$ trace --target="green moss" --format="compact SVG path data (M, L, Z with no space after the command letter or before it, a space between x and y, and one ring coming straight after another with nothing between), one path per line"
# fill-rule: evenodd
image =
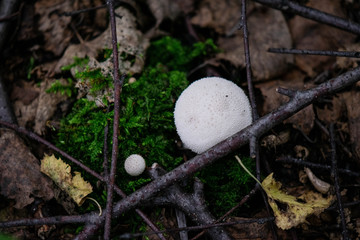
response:
M68 84L63 84L58 80L51 84L50 88L45 91L48 93L60 93L63 95L65 94L69 96L70 98L75 92L76 94L76 90L73 83L73 80L70 78L67 79Z
M89 62L89 58L84 58L74 57L74 61L73 63L62 67L61 69L62 71L66 71L70 70L75 67L85 67L88 62Z
M148 51L148 56L152 56L148 60L148 64L153 67L159 63L166 65L170 69L183 70L187 70L190 68L190 64L202 57L210 54L217 51L217 48L211 39L209 39L204 42L195 43L192 47L185 46L178 40L167 36L152 43Z
M125 83L122 89L121 98L121 108L119 124L119 162L117 184L127 193L131 193L150 180L146 177L142 176L135 178L127 175L123 167L124 160L131 154L141 154L145 159L148 167L156 161L169 171L180 164L183 160L182 154L177 150L175 142L177 135L173 118L173 111L176 99L189 84L186 78L186 72L193 67L193 63L216 48L210 39L204 43L198 43L191 47L182 45L180 41L168 37L153 42L147 54L147 66L135 82L131 84ZM56 140L57 146L79 159L85 164L98 172L102 172L104 133L105 126L110 123L109 134L109 148L111 148L113 110L109 111L96 107L94 103L82 98L74 104L70 113L62 121ZM206 198L210 206L218 213L222 213L228 210L237 203L245 191L243 184L248 182L249 178L239 166L234 159L220 162L202 171L198 175L206 185ZM98 89L107 84L112 84L109 78L102 76L100 69L85 70L75 76L80 79L85 78L89 79L93 89ZM99 201L105 204L106 196L102 189L98 191ZM87 176L94 186L95 180ZM77 59L79 64L85 63Z
M75 76L78 80L82 81L89 80L90 85L91 87L90 92L93 93L104 89L110 86L113 86L113 80L111 76L104 76L101 71L101 69L91 69L85 68L85 70L76 73Z

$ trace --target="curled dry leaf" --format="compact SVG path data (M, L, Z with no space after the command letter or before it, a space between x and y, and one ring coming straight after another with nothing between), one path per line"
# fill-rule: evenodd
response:
M266 80L283 74L293 62L293 55L277 54L267 52L268 48L288 48L292 47L292 40L285 20L281 12L276 10L259 8L254 10L248 18L249 41L250 51L250 55L254 80ZM237 31L235 36L230 38L223 37L219 39L219 48L224 51L216 55L220 58L228 61L237 67L245 67L245 63L242 32Z
M119 60L119 68L120 72L128 73L130 74L139 73L143 70L145 51L149 45L149 41L136 27L136 19L130 11L124 7L120 7L115 10L115 13L121 17L116 17L116 32L118 44ZM83 58L87 56L95 58L100 50L105 49L112 49L112 42L111 27L109 23L108 28L98 37L90 41L85 41L81 44L71 45L65 52L63 57L59 61L55 69L56 73L60 71L61 67L73 63L75 57ZM102 64L112 69L112 58L110 58Z
M54 155L50 156L46 155L41 161L41 171L48 176L63 190L68 193L71 198L80 206L81 206L85 199L87 195L92 192L92 186L81 177L81 173L75 171L75 176L72 176L71 171L71 167L67 164L62 161L61 158L57 159Z
M34 130L37 134L41 135L45 132L46 121L50 119L53 115L57 109L59 103L64 102L68 98L66 94L61 94L47 93L46 91L56 79L46 79L41 82L39 87L34 81L30 83L26 82L20 86L16 87L13 91L11 97L15 101L13 106L14 108L15 115L20 126L24 127L28 125L34 126ZM21 91L25 91L25 93L31 93L26 98L22 98ZM62 84L66 84L66 79L58 79Z
M65 12L69 12L73 10L72 1L60 0L49 1L45 0L35 2L35 11L39 18L38 26L39 26L38 30L43 32L45 40L44 43L44 50L53 52L56 56L60 56L64 50L68 45L71 39L72 35L72 31L68 27L71 21L71 17L69 16L60 15L59 13Z
M266 136L262 139L260 144L261 144L262 147L271 148L275 148L280 145L284 144L288 142L290 138L290 131L288 130L284 130L286 131L283 131L278 134L273 134Z
M294 150L296 158L300 158L304 160L306 160L308 157L310 153L308 149L305 147L301 145L296 145L294 148Z
M34 197L41 198L46 201L51 199L54 195L52 188L52 182L41 174L40 169L39 162L20 138L13 131L1 129L0 132L0 190L2 195L10 199L14 199L16 203L14 207L20 209L30 204L34 201Z

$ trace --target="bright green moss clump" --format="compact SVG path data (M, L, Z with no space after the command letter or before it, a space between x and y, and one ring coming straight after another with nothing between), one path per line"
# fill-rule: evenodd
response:
M131 154L135 153L140 154L146 159L147 165L151 165L155 161L168 168L172 168L180 162L182 158L176 158L174 140L176 136L175 127L173 123L173 114L174 102L176 98L188 84L185 73L177 71L168 71L161 64L153 68L148 68L136 82L131 84L125 84L122 89L121 98L120 128L119 161L122 162ZM97 108L94 103L84 99L79 99L75 104L71 112L62 122L57 141L60 148L64 149L74 156L81 159L86 164L99 172L102 171L104 132L104 128L108 122L112 128L112 123L113 111L106 112L106 109ZM121 174L127 175L120 166L119 168ZM109 134L109 142L110 142L112 134Z
M195 60L200 57L206 56L209 52L213 52L217 51L217 47L216 47L211 39L209 39L204 42L200 42L196 43L191 47L185 46L178 40L168 36L154 42L149 49L147 55L151 57L148 60L148 64L153 67L159 63L163 63L170 69L183 70L181 71L191 70L190 64Z

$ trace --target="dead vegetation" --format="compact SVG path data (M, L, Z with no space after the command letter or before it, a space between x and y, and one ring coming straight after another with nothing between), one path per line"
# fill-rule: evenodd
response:
M20 4L16 7L8 6L0 16L0 27L7 25L17 31L0 28L0 34L6 36L6 42L1 42L0 86L0 155L1 231L20 239L86 239L96 235L112 238L187 239L310 239L358 239L360 235L359 223L360 109L356 106L360 99L359 87L360 71L358 64L359 4L355 1L303 1L299 4L291 1L247 1L246 10L240 1L189 0L185 1L108 1L105 5L100 1L46 1L40 0ZM252 125L199 155L184 153L184 161L177 167L167 172L157 165L147 169L153 180L128 196L115 184L118 150L118 131L113 132L111 163L107 172L99 173L51 144L52 131L71 106L71 97L62 94L50 95L45 91L59 78L62 67L71 63L75 57L90 57L90 66L113 75L115 88L103 90L112 96L106 100L114 103L114 129L118 129L121 89L126 75L133 76L142 72L146 61L146 51L151 41L165 35L170 35L190 44L212 38L220 51L188 72L189 81L205 76L221 76L231 80L246 89L252 103L254 121ZM285 230L280 228L268 203L266 194L257 185L220 219L207 207L202 184L193 175L220 159L240 149L252 157L256 163L256 177L262 179L274 172L285 193L298 197L312 192L334 199L330 207ZM95 211L79 215L72 201L45 176L40 171L39 160L43 154L55 152L59 154L105 184L107 193L106 206L102 217ZM146 224L146 229L133 229L114 220L134 210ZM282 215L291 223L294 212L290 210L289 202L277 201ZM112 49L114 57L102 62L95 59L100 49ZM103 106L102 99L92 96L83 82L81 94ZM66 225L75 223L83 224L84 228L78 232L65 233ZM338 56L341 51L351 53L352 58ZM301 49L293 54L283 54L284 50ZM161 206L158 215L151 210L154 205ZM307 54L305 50L318 50L316 54Z

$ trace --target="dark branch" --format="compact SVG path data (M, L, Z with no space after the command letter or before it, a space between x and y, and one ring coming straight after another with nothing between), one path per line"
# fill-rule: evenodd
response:
M148 199L150 200L146 203L150 206L159 205L170 205L174 206L179 209L183 212L196 223L199 225L206 225L215 223L216 219L212 216L206 207L205 200L203 196L203 185L199 179L195 179L194 184L194 193L192 194L186 193L181 189L179 185L175 184L166 189L161 195L154 198ZM208 230L209 237L216 240L219 239L228 240L232 239L228 235L223 228L214 227ZM158 165L159 164L154 164L149 171L150 176L154 179L157 179L167 172Z
M284 54L291 54L310 55L317 55L328 56L345 57L356 58L360 58L360 52L344 51L333 51L317 50L297 49L276 48L275 48L270 48L269 47L268 52Z
M330 171L332 170L332 166L328 165L319 164L306 161L303 160L303 159L291 157L289 156L281 156L276 159L276 161L285 163L290 164L294 164L307 167L312 168L322 169ZM346 169L338 169L339 173L344 174L348 176L356 177L360 177L360 173L356 172Z
M59 216L40 218L25 219L10 221L4 222L0 222L0 228L7 228L23 226L45 225L58 224L82 223L87 223L91 222L94 223L101 220L101 218L99 218L98 214L94 213L92 214L87 214L75 216Z
M322 23L344 30L358 35L360 34L360 24L356 23L352 21L335 16L318 10L301 5L293 1L287 0L286 1L282 0L253 0L255 1L273 8L287 12L293 13L306 18Z
M113 204L113 194L115 181L115 177L117 166L118 150L118 141L119 137L118 135L120 112L120 96L122 88L123 83L125 78L124 74L120 80L119 72L118 49L117 43L116 24L115 13L114 9L113 0L108 0L107 4L110 17L110 21L112 38L113 60L114 74L114 84L115 88L114 93L114 108L113 131L113 135L112 142L113 140L110 172L106 179L107 187L107 196L105 216L105 220L104 239L106 240L110 239L111 225L112 212Z
M336 148L335 137L334 128L334 124L330 124L330 131L329 129L330 136L331 154L332 170L331 174L333 178L338 206L338 211L340 215L342 230L342 236L344 240L348 240L348 231L346 227L346 223L344 210L343 203L341 197L339 180L337 163Z

